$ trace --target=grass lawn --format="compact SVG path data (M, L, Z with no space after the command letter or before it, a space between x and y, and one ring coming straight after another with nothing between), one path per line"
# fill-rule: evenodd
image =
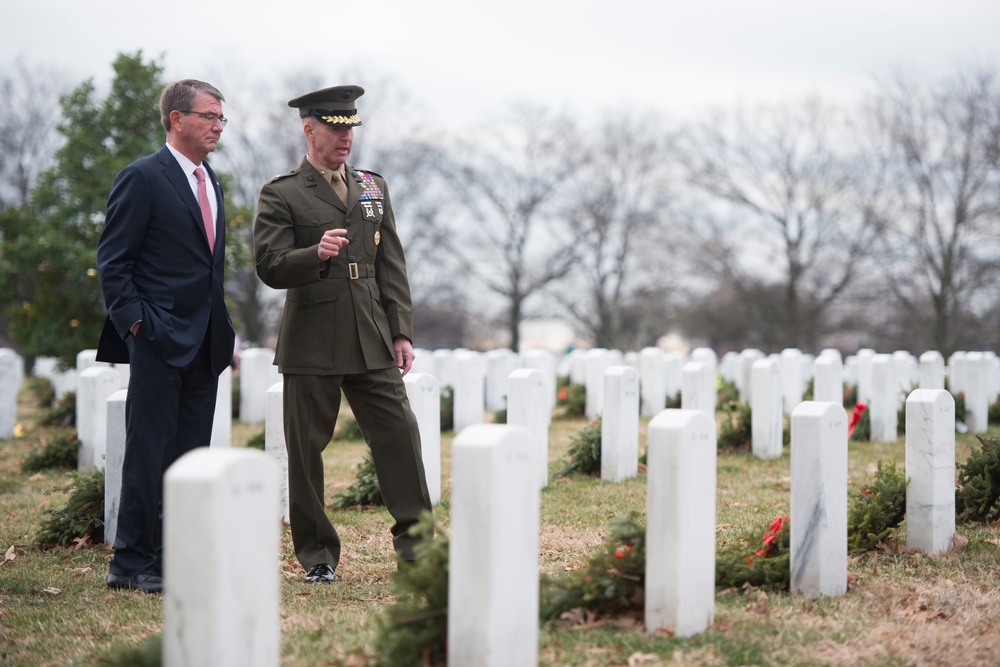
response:
M638 618L601 618L581 626L549 621L540 627L539 664L548 666L673 665L983 665L1000 665L1000 527L959 525L958 532L969 540L963 549L934 559L899 549L878 550L849 561L849 592L841 598L812 600L750 588L717 592L714 626L706 632L688 639L646 635ZM104 584L111 548L91 545L43 550L31 547L45 510L63 503L69 472L53 470L26 476L19 465L39 439L38 408L28 391L22 393L18 418L27 430L24 437L0 442L0 550L7 555L0 563L0 666L110 665L116 652L133 648L162 630L162 597L131 591L109 591ZM282 666L366 666L375 652L375 619L394 598L391 582L396 567L388 531L392 519L382 510L329 510L342 538L343 556L333 586L307 585L292 550L288 527L282 528L281 603ZM580 567L604 541L614 520L645 514L645 474L617 485L590 478L553 479L541 496L540 571L554 576ZM789 514L790 461L787 447L783 456L766 462L742 453L719 454L717 532L720 541L750 526L763 531L776 516ZM890 444L849 443L850 489L871 481L879 460L905 462L903 439ZM362 460L366 445L356 442L334 442L325 452L327 500L354 481L354 466ZM571 436L587 424L581 419L554 421L550 434L550 471L561 469ZM442 438L443 502L435 512L440 531L448 531L452 433ZM243 446L264 428L233 423L233 446ZM958 460L966 459L975 438L958 435ZM639 449L646 450L644 419Z

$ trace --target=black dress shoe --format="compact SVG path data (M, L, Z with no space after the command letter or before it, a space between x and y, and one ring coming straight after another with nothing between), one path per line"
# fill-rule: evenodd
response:
M330 583L334 582L334 568L330 565L326 563L321 563L311 567L308 571L304 581L311 583Z
M107 586L111 589L133 589L140 590L146 593L162 593L163 589L163 578L154 574L124 575L117 575L110 572L107 577Z

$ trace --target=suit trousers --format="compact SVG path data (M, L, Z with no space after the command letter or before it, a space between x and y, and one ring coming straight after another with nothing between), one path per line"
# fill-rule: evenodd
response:
M421 453L418 427L407 398L403 381L398 369L390 368L349 375L316 375L284 374L283 405L288 464L290 526L297 558L305 569L322 562L337 567L340 556L340 539L325 510L323 452L332 438L341 403L341 390L347 399L371 452L383 500L395 522L391 530L395 552L401 559L413 561L413 547L419 541L406 533L423 512L432 510Z
M210 445L219 377L211 372L209 334L191 363L183 367L171 366L158 357L149 347L140 333L131 346L130 375L126 404L126 439L114 556L109 569L114 575L125 576L147 573L162 574L162 510L163 476L170 465L184 454L197 447Z

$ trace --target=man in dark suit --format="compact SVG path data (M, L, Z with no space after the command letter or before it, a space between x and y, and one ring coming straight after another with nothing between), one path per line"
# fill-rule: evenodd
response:
M309 151L299 167L270 181L261 189L254 231L256 271L266 285L287 290L275 361L283 376L284 424L288 454L290 525L296 554L310 582L332 582L340 556L340 538L325 512L322 454L334 431L343 391L371 450L383 499L395 522L391 532L398 558L410 562L416 540L406 533L423 511L431 509L422 460L417 422L409 406L402 377L413 363L411 302L404 258L385 181L380 175L345 164L353 143L353 128L361 124L354 101L365 92L358 86L337 86L299 97L287 103L299 111Z
M166 145L158 152L135 161L117 175L109 196L105 226L97 247L97 265L108 316L98 349L97 360L131 364L126 410L126 441L114 557L106 580L109 588L132 588L150 592L162 592L162 479L170 464L194 447L210 445L219 375L232 360L235 335L223 297L225 222L222 191L213 170L204 160L216 147L227 120L223 115L223 96L214 86L197 80L183 80L167 85L160 98L161 121L167 133Z

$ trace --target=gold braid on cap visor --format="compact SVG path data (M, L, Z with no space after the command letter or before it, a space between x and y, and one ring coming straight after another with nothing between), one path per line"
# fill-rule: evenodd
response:
M326 115L320 116L321 120L327 123L346 124L358 124L361 122L359 117L355 114L350 116L336 116Z

